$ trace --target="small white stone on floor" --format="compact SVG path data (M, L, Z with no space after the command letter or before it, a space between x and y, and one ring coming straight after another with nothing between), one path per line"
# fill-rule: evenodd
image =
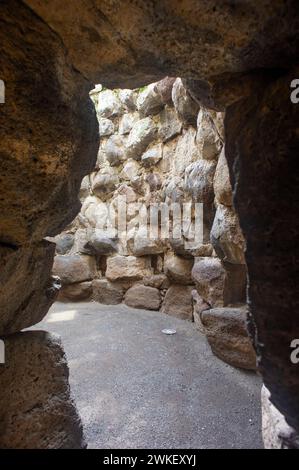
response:
M176 330L174 329L164 329L160 331L163 331L161 332L168 335L172 335L176 333Z

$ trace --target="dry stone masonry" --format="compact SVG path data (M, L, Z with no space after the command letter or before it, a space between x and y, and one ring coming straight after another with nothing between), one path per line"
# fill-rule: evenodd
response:
M103 0L77 0L75 10L71 2L30 0L2 0L0 4L1 41L0 78L5 83L5 103L0 103L1 152L0 245L0 335L8 346L11 359L0 372L1 406L1 431L3 446L62 447L66 445L65 431L70 434L68 444L83 447L82 432L76 413L69 413L67 370L56 366L63 360L63 351L44 336L34 341L23 334L15 341L16 332L36 323L44 316L58 293L58 280L50 276L55 247L43 241L45 237L56 236L75 218L81 208L77 197L83 176L93 172L99 143L98 122L89 94L95 83L102 83L109 88L135 88L161 79L166 75L184 77L174 89L186 88L175 99L176 115L170 101L169 80L151 93L157 97L150 104L143 98L143 110L159 114L165 125L159 141L164 144L161 160L159 147L147 154L143 161L158 160L157 166L166 163L168 153L179 174L170 178L164 196L180 199L187 193L181 175L190 163L190 175L197 173L197 160L213 173L214 140L200 138L195 147L201 147L201 156L193 160L194 136L200 137L199 128L195 129L197 105L188 106L190 95L203 107L225 112L225 155L219 158L214 177L214 188L217 210L216 220L209 185L202 194L211 204L211 210L206 212L207 241L204 251L194 256L210 260L205 268L200 264L194 271L199 292L189 285L171 283L163 301L171 304L171 292L193 289L195 321L209 329L209 336L214 338L219 316L211 311L238 303L241 297L244 306L244 280L247 274L248 315L250 336L257 352L258 366L268 392L263 404L265 443L266 447L281 447L279 420L283 420L283 447L298 447L299 417L299 366L290 362L290 343L295 338L299 338L298 305L298 131L297 127L299 106L290 101L290 83L298 77L298 0L270 0L239 2L177 0L162 2ZM122 90L118 96L130 112L118 129L118 117L103 117L100 130L105 139L117 134L108 158L123 165L123 172L133 184L120 190L134 198L144 183L137 178L140 162L133 159L125 169L122 141L128 134L121 134L134 118L135 104L130 91ZM120 300L132 285L103 276L83 280L77 268L77 289L84 295L101 295ZM118 166L112 164L109 171L99 172L96 179L85 178L80 197L87 199L92 184L95 197L104 200L119 188ZM38 416L41 432L30 441L26 435L34 431L36 420L30 421L29 416L49 402L49 391L53 390L51 371L61 378L59 395L66 405L57 407L57 420L42 423L42 414ZM32 361L30 369L38 380L29 386L16 359L19 348L29 364L33 343L44 358L44 351L53 350L54 367L40 367ZM155 127L156 114L142 116L143 145L136 138L137 128L128 141L128 151L145 153ZM246 266L243 261L241 240L232 210L231 191L225 182L226 157L234 196L234 204L246 242ZM163 291L161 274L148 274L152 267L143 264L145 276L133 282ZM81 252L74 248L74 233L70 232L57 246L57 253ZM104 215L92 197L84 211L94 222ZM102 252L127 257L118 253L118 243L109 238L100 242ZM161 172L148 178L151 192L160 192ZM213 252L206 251L212 225L212 241L220 266L212 266ZM221 307L203 298L201 289L212 298L221 299L221 290L226 296ZM63 287L67 298L80 296L73 283ZM183 244L172 243L178 256L187 257ZM106 272L105 259L96 260L96 272ZM154 268L163 274L160 264L161 254L143 256L155 256ZM14 392L15 409L6 406L10 390ZM189 140L185 159L171 157L179 154ZM213 286L204 282L211 272ZM199 118L205 133L207 119ZM208 307L213 319L202 314ZM222 345L215 343L213 348L223 352ZM93 270L92 262L81 271ZM184 308L189 318L189 300ZM230 335L237 339L235 325ZM194 185L188 183L189 191L194 192ZM90 245L100 246L90 237ZM202 280L196 272L206 273ZM217 121L213 113L213 122L218 130ZM165 106L164 113L157 92ZM224 268L226 281L221 281ZM170 115L179 116L179 123ZM24 383L27 393L21 393Z
M59 294L60 301L91 300L106 304L124 303L131 307L154 310L194 321L206 335L215 354L235 366L255 369L255 355L246 331L245 287L246 283L245 243L232 202L232 192L224 150L223 113L205 109L194 100L180 78L166 77L160 81L138 89L109 90L98 86L91 92L99 123L99 151L94 171L83 179L80 192L82 208L76 219L56 239L56 251L53 274L61 279L62 288ZM149 215L153 204L165 203L170 207L171 202L189 203L203 203L203 240L186 245L188 233L180 237L174 236L175 227L172 219L169 236L162 238L161 220L157 220L158 236L154 239L149 236ZM109 231L118 215L118 202L124 195L128 204L125 229L127 233ZM138 202L148 209L144 225L138 224Z

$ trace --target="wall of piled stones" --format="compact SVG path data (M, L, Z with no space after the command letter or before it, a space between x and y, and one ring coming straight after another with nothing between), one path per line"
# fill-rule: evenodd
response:
M61 280L60 300L70 301L91 300L106 304L124 303L131 307L156 310L185 319L194 320L199 329L206 334L213 350L219 357L238 367L255 368L255 356L245 328L246 307L245 303L246 267L244 256L245 244L233 206L229 174L224 152L223 113L204 109L192 98L180 78L167 78L138 90L110 90L97 86L91 93L96 109L99 122L100 144L95 170L83 179L80 194L82 205L81 212L62 234L56 237L56 254L53 271ZM180 203L203 203L203 240L186 245L187 238L192 235L192 227L183 232L181 238L174 237L174 224L172 219L169 238L149 239L149 216L142 227L138 226L138 203L149 209L154 203ZM125 197L128 204L125 230L106 230L119 215L119 203Z

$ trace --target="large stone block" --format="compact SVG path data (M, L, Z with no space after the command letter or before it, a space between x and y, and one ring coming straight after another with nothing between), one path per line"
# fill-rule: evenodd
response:
M116 188L119 182L119 179L117 175L111 171L107 172L100 172L95 175L92 179L92 191L104 201L108 199Z
M183 176L186 167L193 162L197 161L200 157L199 151L197 146L195 142L196 130L190 127L184 131L178 138L177 144L175 148L175 152L172 163L172 169L174 174Z
M106 279L94 279L92 282L92 300L93 300L102 304L111 305L118 304L122 302L123 297L124 293L124 289L121 284L115 282L111 282Z
M159 136L163 142L167 142L169 140L173 138L181 132L182 128L182 123L178 117L176 110L172 107L166 106L160 114Z
M133 179L137 177L140 171L140 164L135 161L136 160L130 159L126 161L120 174L120 177L125 180L131 181L131 183Z
M165 274L152 274L152 275L144 277L142 283L146 286L154 287L160 289L166 289L168 288L170 283L169 280Z
M97 111L98 116L108 118L114 117L122 113L123 109L120 101L116 93L112 90L105 90L100 92L98 96Z
M223 147L217 165L214 177L214 191L216 200L218 204L222 204L226 206L232 206L233 204L232 188L230 182L229 171L225 155L225 147Z
M191 272L193 265L193 259L187 259L180 256L175 255L169 252L165 257L164 262L164 270L169 279L174 282L178 284L186 284L184 285L192 284Z
M134 123L139 119L139 114L135 112L136 113L127 113L122 116L121 117L119 121L119 126L118 130L119 134L124 135L129 134L132 128Z
M56 236L53 240L55 242L56 246L56 253L61 255L65 254L70 251L74 243L74 234L72 233L63 233L61 234Z
M205 334L204 326L203 325L201 319L201 315L204 310L208 310L210 307L204 299L200 296L196 289L192 290L193 311L193 320L197 329L203 334Z
M196 140L200 153L201 157L208 160L213 160L217 159L221 150L222 143L211 115L208 111L201 108L198 114L197 123L197 131Z
M111 166L117 166L126 159L125 148L125 142L123 136L122 136L118 134L115 134L110 136L106 143L104 150L107 161L109 162Z
M157 239L151 239L149 235L141 232L139 235L138 233L128 240L128 246L130 250L134 256L141 256L161 254L165 251L165 246L160 239L156 238Z
M74 254L70 255L57 255L54 260L53 270L53 274L57 276L61 279L62 285L65 285L91 280L95 277L96 273L96 263L95 259L91 256L85 255Z
M0 247L0 294L1 298L0 311L0 336L8 335L41 321L56 298L60 287L60 282L51 276L51 272L55 250L55 244L47 241L42 242L25 247L16 248L4 247Z
M58 301L70 301L74 302L78 301L89 300L91 296L92 292L92 281L85 281L83 282L76 283L65 285L60 289L58 297Z
M204 331L214 354L227 363L235 367L254 370L256 369L256 356L246 328L246 322L247 306L235 308L224 307L226 308L217 308L206 310L201 313L201 320L204 327Z
M195 128L196 124L197 116L199 109L199 105L192 98L188 91L184 86L181 79L177 78L173 84L172 93L172 100L174 104L176 110L181 120L188 124L192 124Z
M1 136L0 175L1 181L0 216L0 239L2 243L18 246L40 242L45 236L55 236L74 219L80 209L78 194L82 178L91 171L95 163L98 140L98 124L94 107L89 95L90 84L75 68L67 56L63 42L55 32L26 4L18 5L1 1L1 18L5 18L6 32L1 28L1 43L7 66L1 65L1 79L5 84L7 93L5 105L1 104L0 122ZM26 74L26 92L21 93L21 70L24 78ZM31 35L29 43L26 38ZM15 55L20 53L19 60Z
M232 208L229 208L223 205L219 204L217 208L211 232L211 242L219 258L225 261L235 264L246 264L244 255L245 247L245 241L239 225L238 217Z
M176 79L175 77L169 77L167 76L161 80L157 82L155 87L157 92L159 93L161 97L162 103L170 105L173 105L172 98L172 91L173 85Z
M115 239L109 237L106 232L98 229L90 231L86 244L84 246L86 250L95 255L109 255L117 251L117 245Z
M137 108L136 107L137 94L134 90L128 89L120 89L118 95L118 97L123 106L124 107L128 110L133 111Z
M145 89L140 92L137 98L137 108L140 114L143 116L153 115L158 113L164 107L162 100L161 94L157 91L155 82L145 87Z
M89 234L93 229L91 228L79 228L75 231L74 236L74 242L72 247L71 250L65 253L58 253L57 249L55 254L86 254L91 255L93 254L90 249L87 245Z
M90 177L91 176L87 175L82 179L79 193L79 197L81 202L88 196L90 195L91 191L90 181Z
M7 337L5 343L6 363L0 367L0 386L2 395L0 409L0 447L6 449L64 449L81 448L85 446L80 419L70 395L67 361L59 337L44 331L28 331Z
M225 271L219 259L214 257L199 257L195 259L192 271L192 278L196 285L197 290L200 296L209 304L214 307L218 307L223 306L224 302L225 279L226 277Z
M162 156L162 144L159 143L154 145L149 148L142 154L141 158L141 162L144 167L149 167L154 166L161 160Z
M171 178L169 182L166 183L165 190L165 194L167 202L176 202L180 203L184 201L185 194L184 193L184 183L182 178L177 176L176 176L172 178Z
M193 286L187 286L176 284L172 284L167 291L161 307L161 312L183 319L187 319L192 320L192 294Z
M299 449L299 437L298 432L287 423L285 418L281 412L271 403L269 390L263 385L261 393L262 417L262 435L265 449Z
M156 132L156 126L154 122L149 116L136 122L135 122L129 135L126 143L127 157L130 158L134 158L135 160L139 160L142 154L146 149L146 148L154 139Z
M131 307L149 310L159 310L160 305L161 301L160 293L158 289L153 287L141 285L135 285L128 289L125 295L124 300L125 304Z
M211 257L213 253L213 246L209 243L203 243L195 241L190 241L186 240L182 237L180 238L170 238L169 241L171 247L175 254L188 258L199 257L205 257L203 256ZM185 242L188 241L188 244Z
M100 137L109 136L113 134L114 132L114 126L113 122L109 119L103 118L99 118L99 133Z
M160 174L158 173L148 172L145 177L145 181L148 183L150 191L152 192L157 191L160 189L161 189L162 184L162 180Z
M185 170L185 189L187 193L191 196L193 201L202 203L207 204L211 204L214 198L213 180L215 172L216 167L216 163L212 161L202 159L188 165Z
M89 228L97 228L95 227L101 228L105 227L109 220L115 216L110 205L108 205L96 196L88 196L85 200L78 218L84 227Z
M127 256L115 255L117 256L107 258L107 264L106 277L111 281L124 280L140 280L145 276L151 274L151 270L150 259L147 257L143 257Z

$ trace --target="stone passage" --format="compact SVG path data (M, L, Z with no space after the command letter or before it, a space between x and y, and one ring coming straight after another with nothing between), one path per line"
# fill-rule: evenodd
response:
M88 448L262 448L260 399L261 379L256 374L231 367L213 355L204 336L197 332L193 323L153 311L134 309L125 305L107 306L96 303L64 303L56 302L45 319L33 328L41 328L61 335L69 363L71 390L81 416ZM173 336L164 335L161 330L166 327L174 327L178 332ZM77 338L80 330L80 342Z
M58 299L66 301L93 300L103 304L118 304L122 302L131 307L152 310L195 321L200 330L206 334L215 354L237 367L255 369L255 355L247 334L245 325L246 313L245 301L246 265L244 256L245 244L233 206L232 193L224 150L223 113L206 109L194 100L181 79L168 77L160 81L136 90L121 89L117 90L104 89L100 84L91 93L99 122L100 146L94 171L83 179L80 192L82 211L63 233L53 239L56 243L56 255L52 272L61 278L62 286ZM169 233L163 233L162 210L155 219L153 214L159 204L169 211ZM202 236L200 240L194 239L195 232L201 229L195 225L196 205L203 204L202 225ZM127 203L125 216L120 212L122 200ZM125 222L114 231L114 222ZM211 308L211 312L202 316L202 311ZM141 206L147 214L141 218ZM175 217L178 209L181 222ZM190 206L190 221L186 207ZM153 225L152 220L157 234L152 234Z
M271 0L239 2L220 2L216 0L193 0L150 2L143 0L128 1L112 0L77 0L75 10L71 2L30 0L2 0L0 4L1 39L0 76L5 85L5 103L1 103L0 122L1 135L0 262L0 337L11 344L10 352L15 356L11 335L41 320L54 300L58 283L50 277L55 247L43 241L45 237L57 236L81 210L77 199L82 177L93 171L99 143L98 124L89 93L97 82L111 88L123 87L134 88L159 80L166 75L184 77L184 82L201 105L225 112L226 157L234 193L234 203L246 242L250 334L256 349L260 373L270 394L265 396L265 427L268 431L266 445L276 446L282 439L284 447L298 447L299 415L299 382L298 365L290 362L290 343L299 336L298 307L298 247L299 219L296 215L298 210L298 107L290 99L290 83L298 77L298 0ZM7 397L4 387L13 383L16 392L24 377L12 368L10 380L6 365L0 390ZM279 415L293 431L285 427L283 439L275 435L278 427L273 424ZM6 404L1 399L1 435L6 433ZM47 337L38 342L40 353L50 347ZM207 319L209 331L219 317L217 312ZM56 430L49 430L57 446L64 445L64 435L58 443ZM49 397L46 390L38 396L40 403L46 403ZM58 361L63 359L63 351L52 345ZM218 212L220 218L228 204L223 202ZM46 380L48 371L40 368L40 376ZM65 372L63 384L66 398L68 392ZM21 397L32 407L31 395ZM24 402L13 415L27 408ZM199 310L203 308L204 299L198 299ZM75 429L73 443L78 434Z

